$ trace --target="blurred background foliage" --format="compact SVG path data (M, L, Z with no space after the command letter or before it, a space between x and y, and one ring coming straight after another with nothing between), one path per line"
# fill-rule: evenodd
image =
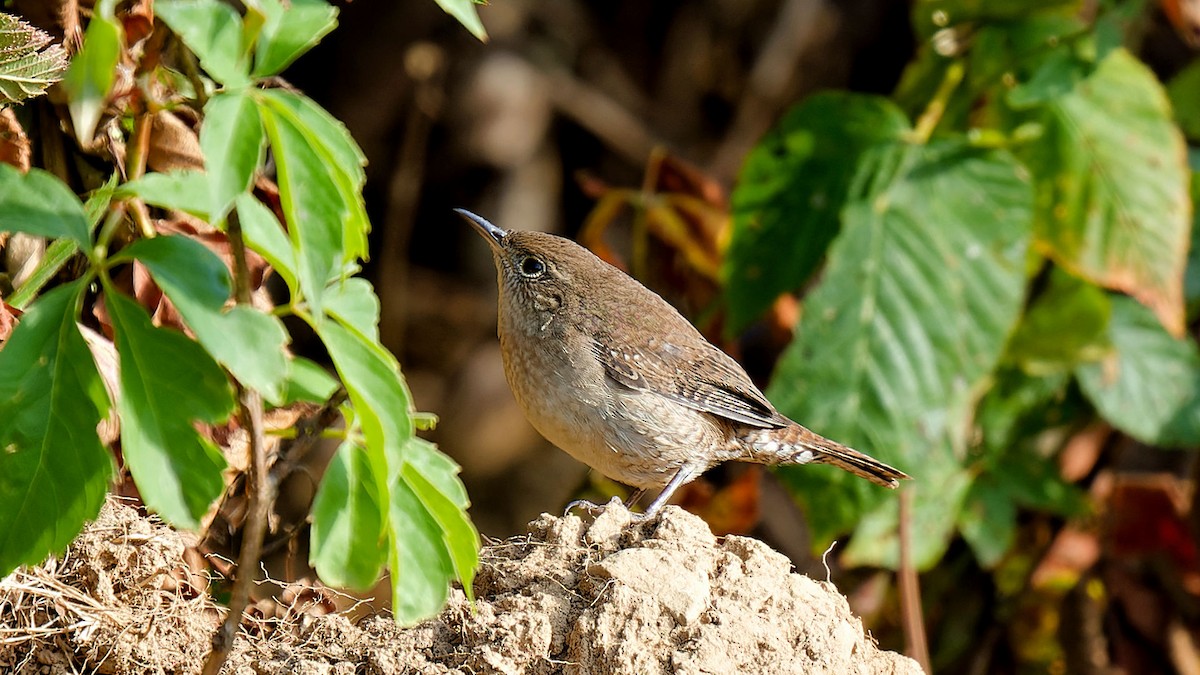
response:
M886 649L929 647L933 671L972 673L1200 673L1200 515L1195 507L1196 447L1200 445L1200 356L1196 342L1200 268L1194 259L1195 144L1200 140L1200 11L1185 0L722 0L668 1L496 0L478 10L490 41L482 45L433 2L339 2L341 27L283 74L346 124L368 157L366 190L374 259L366 268L383 302L379 339L399 357L417 407L442 417L432 438L461 464L479 531L505 537L576 496L600 497L622 491L543 442L523 419L503 380L495 334L495 286L487 250L449 211L468 206L506 228L548 230L575 237L665 296L746 366L782 411L823 434L861 448L915 476L900 497L822 466L767 473L753 466L722 466L685 490L679 500L722 532L754 534L790 555L799 569L822 579L826 570ZM900 601L895 581L919 576L923 615ZM38 25L53 25L36 0L12 0L13 9Z

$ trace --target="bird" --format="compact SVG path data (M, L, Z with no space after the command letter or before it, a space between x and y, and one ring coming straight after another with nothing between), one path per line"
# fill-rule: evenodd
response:
M706 339L689 321L660 296L574 241L544 232L506 230L465 209L455 209L489 245L498 277L498 332L505 375L517 401L532 426L551 443L603 475L636 489L629 506L650 488L661 492L637 518L652 518L678 489L721 462L740 461L770 465L831 464L886 488L896 488L908 475L863 453L819 435L779 413L734 359Z

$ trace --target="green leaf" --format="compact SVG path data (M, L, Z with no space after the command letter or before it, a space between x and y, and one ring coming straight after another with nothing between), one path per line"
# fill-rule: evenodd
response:
M1191 216L1184 140L1171 119L1167 99L1152 72L1124 50L1114 50L1072 92L1047 105L1042 113L1043 138L1026 146L1026 160L1037 178L1036 217L1036 244L1070 272L1104 286L1129 293L1152 309L1168 330L1177 335L1183 333L1183 277Z
M442 9L456 19L474 36L481 41L485 42L489 39L478 14L475 0L436 0Z
M301 357L293 357L289 363L289 370L283 397L283 405L299 402L321 404L329 400L339 386L339 382L327 373L323 367L308 359Z
M219 450L193 428L193 420L217 425L227 419L235 404L232 389L222 370L198 344L175 330L154 327L146 311L138 304L106 284L105 301L112 320L121 367L118 406L121 422L122 450L140 492L147 506L175 525L193 529L224 487L221 473L226 464Z
M346 211L342 224L344 260L364 259L368 256L367 237L370 227L361 192L366 180L364 167L367 161L365 156L343 124L310 99L297 93L277 89L263 92L264 102L281 115L288 117L304 135L310 149L328 170L340 197L341 205Z
M121 178L118 172L114 171L105 184L92 191L83 205L89 227L89 233L93 233L102 219L107 213Z
M1176 339L1169 335L1151 313L1128 298L1115 297L1109 335L1114 351L1104 362L1080 366L1076 371L1083 392L1105 419L1126 433L1146 443L1169 446L1200 446L1200 410L1200 351L1190 338Z
M178 310L201 344L244 385L259 391L270 403L282 403L288 371L286 348L288 336L280 319L249 306L239 304L225 310L231 291L231 281L228 270L218 256L197 240L183 236L160 236L138 240L122 251L117 260L133 258L144 264L160 287Z
M359 276L332 283L325 295L327 305L325 311L345 325L361 333L373 342L379 342L378 327L380 316L380 302L369 282Z
M200 131L200 144L203 151L211 194L208 210L213 220L221 220L237 197L248 190L262 161L264 146L264 133L256 104L246 90L227 90L212 97L204 107L204 121Z
M732 196L732 240L721 271L725 285L730 331L738 331L761 313L782 293L800 288L816 269L840 227L839 216L862 152L881 143L899 140L909 127L903 113L885 98L829 92L810 97L792 111L751 151Z
M796 338L783 355L768 392L782 411L815 431L868 452L915 476L914 518L924 523L946 518L961 500L969 481L959 475L956 457L975 392L992 372L1021 309L1025 284L1024 265L1031 229L1031 190L1018 164L1006 153L969 147L964 139L947 139L925 146L890 145L868 153L857 184L860 196L845 207L842 232L833 243L822 283L807 297ZM801 466L786 473L800 500L821 517L814 518L815 544L822 545L853 526L863 514L894 496L845 473ZM944 540L923 543L929 556L944 548Z
M336 586L366 590L378 580L390 553L384 526L384 515L367 451L348 439L342 443L333 457L322 479L313 503L310 560L323 582Z
M1111 311L1111 301L1104 291L1093 285L1066 274L1056 268L1052 271L1046 288L1033 302L1009 343L1008 356L1030 374L1039 375L1070 371L1079 364L1100 359L1106 355L1110 347L1106 331Z
M946 27L951 27L966 23L976 23L983 24L1023 19L1034 14L1061 11L1076 11L1077 0L921 0L913 5L913 20L914 26L922 37L927 37L931 34Z
M1189 140L1200 141L1200 60L1193 60L1190 64L1172 78L1167 87L1167 92L1175 118L1182 130Z
M1050 428L1067 423L1075 412L1064 398L1071 374L1059 371L1036 376L1015 368L1002 367L993 374L991 385L975 407L974 417L975 429L972 434L986 457L1011 455L1010 450L1025 440L1035 438ZM991 471L991 467L983 467L984 474Z
M393 611L396 622L402 625L412 625L437 613L444 604L448 594L448 582L453 576L453 563L443 543L443 531L434 516L425 507L411 485L397 472L390 481L389 520L392 544L389 560L392 576Z
M56 177L42 169L32 168L25 175L9 164L0 163L0 231L11 232L22 232L52 238L70 238L86 251L90 251L91 245L88 222L81 203L72 191Z
M266 16L258 37L253 75L257 77L267 77L280 73L297 58L313 47L327 34L336 27L338 10L322 0L292 0L286 9L280 0L260 0L258 4Z
M59 287L44 295L25 313L0 352L0 577L22 564L36 564L50 554L63 550L87 521L97 515L114 472L113 462L97 436L96 427L108 410L108 397L90 352L76 325L79 299L87 286L79 280Z
M989 569L995 567L1015 542L1017 507L1005 489L1005 485L984 474L972 484L962 509L958 515L958 527L982 567Z
M82 48L73 58L63 80L76 137L82 147L91 147L96 127L107 103L107 98L113 84L122 46L123 33L120 25L112 15L110 1L108 10L94 13L86 31Z
M327 282L340 272L346 254L343 242L343 225L349 215L349 208L338 189L335 176L341 170L328 164L314 149L314 139L310 131L285 111L279 110L278 106L264 105L259 109L276 159L281 202L297 260L297 276L300 288L311 309L313 316L319 321L323 314L323 293Z
M217 81L229 87L239 87L249 84L249 66L242 40L242 19L231 6L219 0L161 0L155 4L155 14L174 31L197 57L205 71Z
M148 204L168 209L183 211L209 221L211 204L209 175L201 171L193 170L181 170L167 173L149 173L122 185L115 191L118 198L138 197Z
M49 34L10 14L0 13L0 104L13 104L43 93L46 88L60 80L68 66L69 60L62 46L53 42Z
M273 212L249 193L237 196L236 207L244 237L248 246L263 257L271 266L273 270L283 278L294 299L299 293L296 257L289 239Z
M376 343L370 341L360 333L343 327L337 323L327 321L313 326L326 346L357 414L377 475L388 475L389 458L403 458L405 447L414 432L411 416L411 398L393 356Z

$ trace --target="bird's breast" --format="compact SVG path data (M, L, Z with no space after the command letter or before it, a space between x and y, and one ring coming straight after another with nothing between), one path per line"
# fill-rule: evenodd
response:
M652 392L635 391L610 380L581 335L578 339L529 341L525 335L508 335L502 328L500 336L506 376L518 402L533 426L550 442L609 478L637 487L663 487L684 463L694 463L697 453L714 444L725 432L708 416L682 406Z

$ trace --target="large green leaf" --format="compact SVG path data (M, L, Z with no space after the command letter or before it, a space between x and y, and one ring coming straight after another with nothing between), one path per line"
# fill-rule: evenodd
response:
M234 406L233 391L224 373L201 346L178 331L154 327L145 309L108 285L104 297L112 320L121 367L118 409L121 419L122 452L146 505L175 525L194 528L223 488L224 459L217 448L194 429L193 422L220 423L228 417Z
M384 513L366 450L348 439L339 447L322 479L313 503L310 560L323 582L336 586L360 589L367 589L378 580L389 555L389 548L384 523Z
M732 240L721 271L726 288L730 330L737 331L771 305L779 294L800 288L814 272L840 227L839 216L863 151L881 143L899 140L909 127L904 114L885 98L830 92L810 97L786 116L783 121L757 145L747 159L732 198Z
M265 77L278 74L298 57L309 50L337 25L336 17L338 10L322 0L291 0L286 8L281 0L261 0L255 4L265 14L255 53L254 77Z
M288 372L287 332L279 319L251 306L241 305L225 308L231 292L231 280L225 264L210 250L197 240L182 236L161 236L139 240L122 251L118 259L136 259L146 266L155 280L178 310L201 344L243 384L258 391L271 403L281 404Z
M1031 304L1009 344L1007 358L1021 366L1028 373L1038 375L1063 372L1069 372L1081 363L1099 360L1107 353L1110 345L1107 336L1107 328L1111 310L1111 303L1106 291L1054 268L1049 276L1047 285Z
M1125 297L1113 298L1112 316L1108 336L1113 346L1112 354L1104 361L1079 367L1076 371L1083 392L1109 423L1145 443L1173 446L1200 446L1200 350L1191 338L1175 338L1168 334L1148 310Z
M200 132L200 144L204 154L206 171L211 192L211 202L208 210L212 219L217 220L223 217L237 196L248 190L263 157L264 134L257 106L246 90L229 90L213 96L204 107L204 122Z
M0 104L13 104L43 93L46 88L60 80L69 63L66 51L61 45L53 42L49 34L10 14L0 13Z
M994 367L1019 314L1024 292L1024 262L1031 231L1031 189L1018 164L1005 153L974 148L955 138L923 146L889 145L868 153L858 183L860 197L845 207L843 229L831 248L824 280L806 299L796 338L783 356L768 393L783 411L816 431L876 455L913 475L915 482L903 488L916 491L914 519L935 526L960 504L968 483L961 474L958 456L973 395ZM817 541L824 542L854 526L861 515L894 496L849 475L802 466L787 473L800 499L810 508ZM937 559L948 540L943 526L938 539L922 538L915 558L924 565ZM881 550L857 552L858 559L889 562L891 554Z
M1184 139L1172 120L1164 91L1151 71L1123 49L1113 51L1069 93L1052 100L1041 110L1043 137L1026 146L1025 159L1037 178L1036 237L1038 246L1071 272L1110 288L1125 291L1152 309L1167 329L1178 336L1184 330L1183 281L1191 213Z
M52 238L69 238L85 251L91 248L88 221L81 202L64 183L48 172L35 168L24 174L9 164L0 163L0 232L22 232Z
M243 86L249 83L249 62L243 43L243 26L241 18L232 6L220 0L159 0L154 7L156 16L170 27L196 56L203 67L213 79L229 87Z
M96 127L107 103L107 98L113 84L122 46L123 32L113 13L115 3L111 0L104 0L96 4L96 9L86 31L82 48L73 58L63 81L76 137L83 147L91 146Z
M76 325L80 295L87 289L79 280L50 291L29 308L0 351L0 462L0 576L6 575L18 565L38 563L48 555L62 550L99 510L114 472L112 460L97 436L96 427L109 408L108 397L89 350Z

